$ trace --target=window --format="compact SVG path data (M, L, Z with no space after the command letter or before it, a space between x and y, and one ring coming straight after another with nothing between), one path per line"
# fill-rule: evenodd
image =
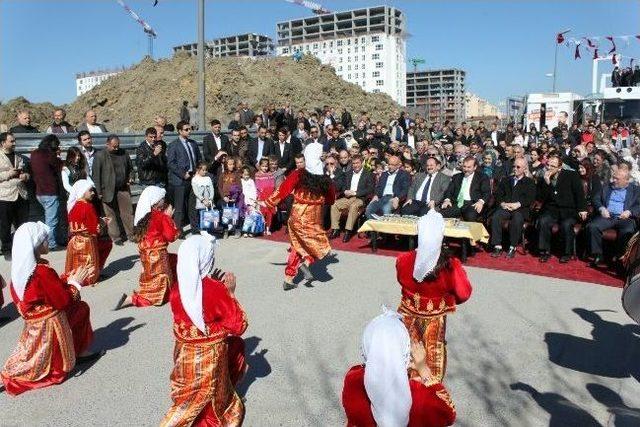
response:
M326 42L323 42L323 49L326 49L327 45Z
M357 45L354 49L354 53L358 53L358 48Z
M318 49L318 43L314 43L313 45L313 49L316 50Z
M373 43L379 42L380 38L379 40L379 36L375 35L377 36L373 36L372 35L371 40Z
M375 46L375 50L378 51L383 50L383 46L382 44L378 44L376 45Z
M365 55L362 55L361 58L362 61L365 61Z
M343 49L339 48L338 50L338 54L342 54L343 53Z
M380 77L380 73L379 71L375 71L372 73L372 77Z
M372 92L375 93L380 93L380 90L378 89L373 89Z
M348 74L348 80L352 79L351 78L351 74Z
M340 67L339 65L338 70L340 73L343 69L343 67L341 66Z
M284 48L282 51L283 54L288 54L289 52L289 48Z
M347 70L350 71L351 71L351 65L348 65Z
M332 41L330 41L330 47L332 48L334 46L334 42Z
M347 39L347 45L351 45L351 39Z
M351 62L351 57L347 57L347 62Z
M361 64L363 65L361 67L363 71L365 68L365 64Z
M372 55L372 60L379 60L380 58L380 54L377 53Z
M384 81L382 80L376 80L376 86L382 86L384 85Z
M336 44L338 47L343 46L343 40L337 40Z
M365 44L365 37L362 37L361 40L361 44Z
M355 70L358 70L359 68L358 64L355 65Z
M376 62L376 68L383 68L384 66L383 62Z

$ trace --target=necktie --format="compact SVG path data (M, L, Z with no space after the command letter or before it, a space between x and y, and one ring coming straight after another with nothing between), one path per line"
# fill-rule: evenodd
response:
M423 192L421 196L421 201L425 203L428 203L428 194L432 178L432 175L429 174L428 177L427 182L423 190Z
M185 141L184 144L185 144L185 148L188 154L190 165L190 171L194 171L195 170L195 166L192 151L191 153L191 148L189 145L188 141Z
M467 192L469 185L469 181L465 176L462 181L462 183L460 191L457 198L457 206L458 208L462 208L465 199L464 196L465 192Z

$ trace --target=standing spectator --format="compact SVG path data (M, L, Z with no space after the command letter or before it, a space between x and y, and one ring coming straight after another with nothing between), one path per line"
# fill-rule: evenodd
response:
M436 156L426 158L425 167L426 173L421 172L416 175L408 191L407 200L403 206L401 212L402 215L408 215L423 216L430 210L435 208L441 204L446 194L451 178L440 172L441 162Z
M46 133L51 134L64 134L71 133L75 132L75 128L71 125L65 120L66 116L66 112L63 108L59 108L53 111L53 121L51 125L47 128Z
M395 155L389 157L388 166L388 170L382 173L376 187L375 193L365 211L367 219L372 219L375 215L384 214L388 214L398 209L406 198L410 184L410 176L401 167L401 159Z
M67 151L63 167L61 173L62 184L65 191L69 194L71 193L73 184L79 180L87 178L86 161L79 148L75 147L70 147Z
M288 170L294 170L294 156L302 152L302 145L299 139L292 136L290 133L288 128L283 127L278 130L278 141L273 144L273 152L278 158L279 167Z
M503 178L498 185L495 195L495 202L498 206L491 219L491 244L495 247L491 257L499 257L502 252L502 222L505 218L509 220L509 239L510 245L506 257L511 258L515 257L516 247L521 238L524 222L529 219L529 214L530 208L535 198L536 185L533 179L527 176L527 163L525 159L519 157L514 160L514 172L513 176Z
M171 124L167 123L167 118L163 115L159 115L155 117L154 122L155 122L155 126L160 126L165 131L170 132L174 132L175 128L173 124Z
M180 109L179 113L180 121L184 122L189 123L191 118L188 106L188 101L184 100Z
M598 214L587 226L586 230L589 237L591 253L593 257L592 266L596 267L602 260L602 233L609 229L614 229L619 233L616 242L616 257L625 248L628 241L637 229L636 222L640 215L640 188L629 182L630 178L629 170L619 168L613 175L611 184L605 185L593 199L594 211Z
M61 178L62 162L58 157L60 142L57 136L51 134L44 137L41 141L37 149L31 153L31 168L36 188L36 198L44 210L45 222L49 229L49 234L48 241L50 250L55 250L58 245L56 241L56 236L59 220L59 199L61 192Z
M350 130L353 126L353 119L351 113L348 111L346 107L343 110L341 117L341 123L345 129L346 130Z
M200 127L198 109L198 105L199 104L195 103L187 110L189 110L189 114L190 118L189 123L191 126L192 131L196 131L201 128Z
M17 117L18 125L14 126L9 129L9 132L14 134L19 133L39 133L39 130L35 127L31 125L31 118L30 111L26 110L22 110L18 112Z
M225 135L221 133L222 126L220 121L214 118L210 123L211 129L211 133L206 135L203 139L203 152L204 160L209 163L209 171L215 174L220 165L220 158L224 155L230 153L229 138Z
M127 239L133 240L133 213L130 189L130 184L133 178L133 166L129 156L120 146L120 139L115 135L109 135L106 140L105 150L99 151L96 155L93 167L92 176L98 198L102 201L102 206L108 221L108 233L115 244L122 246L124 239L118 222L122 223Z
M574 226L578 218L585 220L587 216L587 208L583 190L578 173L570 170L562 169L562 159L556 154L551 154L547 162L547 170L539 184L538 189L539 198L543 203L543 210L538 222L538 229L539 237L538 246L540 253L540 262L546 262L550 259L551 232L554 224L560 224L560 232L564 241L563 253L560 259L561 264L569 261L573 252L575 235Z
M235 112L233 120L230 121L227 126L229 130L235 130L240 128L241 124L241 116L239 112Z
M28 214L28 194L26 183L31 176L26 172L27 168L27 162L26 158L16 153L15 150L16 140L13 134L9 132L2 132L0 138L0 254L7 256L11 254L11 225L16 229L27 220Z
M189 195L192 193L191 186L191 180L196 170L196 166L201 159L200 151L195 141L189 138L191 131L191 127L187 122L181 121L176 125L179 137L168 145L167 152L168 172L169 170L168 181L169 193L172 198L174 206L174 220L178 229L182 231L183 223L183 219L186 213L193 230L197 229L199 218L196 218L196 213L195 209L189 209L189 200L196 200Z
M261 158L270 156L271 154L275 154L275 148L273 142L267 138L267 129L264 125L258 128L258 137L249 141L246 153L246 163L251 166L256 166ZM280 165L281 156L278 157L278 162Z
M446 196L442 204L442 215L446 218L462 218L463 221L477 221L491 195L490 182L487 176L477 171L477 163L475 158L471 157L465 157L462 163L462 173L454 175L448 188Z
M85 156L86 164L87 176L92 176L93 167L93 163L98 150L93 147L92 142L92 137L89 131L85 130L81 130L78 134L77 137L79 144L79 148L81 152Z
M343 177L338 188L338 198L331 207L331 227L332 231L330 238L337 238L340 234L340 218L343 212L347 210L348 214L345 225L345 233L343 237L343 242L348 242L353 235L356 222L361 209L373 194L375 187L375 181L372 173L363 168L363 158L359 155L355 155L352 160L352 167Z
M241 103L239 113L240 111L240 125L245 126L251 126L253 122L254 116L254 112L250 109L249 108L247 103Z
M243 146L240 136L240 129L235 129L231 131L231 136L228 147L229 152L227 154L228 156L235 157L244 158L246 162L248 146ZM220 155L221 152L218 152L218 162L223 163L225 155ZM266 131L265 136L266 138Z
M91 134L96 133L107 133L108 131L104 125L97 122L97 114L92 110L88 110L84 115L85 121L77 128L78 132L87 131L91 133Z
M136 148L136 163L139 183L144 186L155 186L163 188L166 186L167 176L167 170L166 147L163 141L157 141L157 131L155 127L148 127L145 132L145 140Z

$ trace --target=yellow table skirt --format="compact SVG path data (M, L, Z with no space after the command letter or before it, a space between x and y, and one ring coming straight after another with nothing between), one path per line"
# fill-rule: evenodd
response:
M389 234L394 234L414 236L417 235L417 219L405 218L399 217L398 219L378 220L371 219L366 221L357 232L373 232ZM482 223L474 222L466 222L460 221L456 227L454 219L447 219L445 227L444 236L452 238L467 239L474 245L478 242L484 243L488 243L489 239L489 234Z

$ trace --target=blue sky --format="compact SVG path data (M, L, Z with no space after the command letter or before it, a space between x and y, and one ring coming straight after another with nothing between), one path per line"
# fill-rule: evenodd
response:
M407 17L407 27L411 36L407 40L408 58L418 57L426 59L428 68L457 67L467 71L467 89L497 104L509 96L551 90L552 79L544 75L552 71L555 32L567 28L574 30L568 36L640 34L640 1L388 1L323 1L324 6L335 11L386 4L400 8ZM32 101L72 102L75 98L75 72L135 64L147 53L147 40L138 24L129 17L114 0L70 1L0 0L0 99L5 100L21 95ZM275 36L275 22L307 16L308 10L281 0L237 1L206 0L206 39L238 33L255 32ZM173 46L196 40L196 0L159 0L158 6L152 7L153 0L128 0L128 4L153 26L158 35L155 45L155 56L165 57L171 55ZM583 60L573 60L573 49L562 46L558 56L558 90L585 94L590 93L591 77L590 54L583 49ZM640 58L640 41L633 38L622 54ZM610 62L602 62L601 70L611 71Z

